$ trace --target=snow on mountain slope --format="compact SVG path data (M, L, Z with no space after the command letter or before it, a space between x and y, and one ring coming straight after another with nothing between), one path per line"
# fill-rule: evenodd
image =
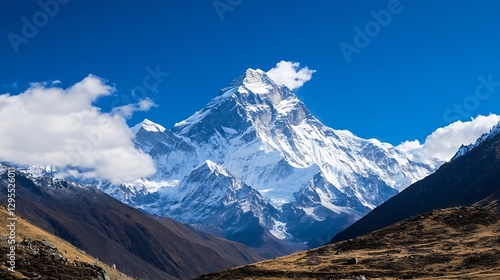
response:
M332 231L338 231L412 183L428 175L441 164L437 161L427 164L409 160L406 155L389 144L373 139L362 139L345 130L335 130L324 125L309 112L305 105L287 87L277 85L263 71L248 69L244 75L236 79L202 109L169 130L148 120L134 127L136 145L152 156L159 170L155 175L127 185L105 187L108 193L148 212L174 217L189 224L200 225L213 231L224 231L226 237L232 234L227 229L235 226L238 219L226 213L228 208L242 216L252 209L251 216L258 219L258 224L279 238L298 243L311 241L310 235L316 237L326 233L320 229L310 233L303 232L298 224L306 221L312 225L327 221L337 226ZM207 168L213 171L205 180L193 180L193 176L203 171L208 174ZM270 220L260 212L265 210L277 214ZM230 197L239 203L225 204ZM212 213L220 213L215 220ZM220 228L221 223L226 229Z
M214 99L203 109L186 120L175 125L170 131L182 139L178 142L188 145L182 153L174 149L165 154L151 153L157 160L160 172L179 180L206 159L211 159L224 165L240 180L259 190L263 190L275 202L281 200L289 202L293 200L293 193L299 190L318 172L322 172L336 188L342 189L355 179L353 174L375 174L390 187L400 190L415 181L425 176L437 166L428 166L412 162L403 154L389 144L381 143L375 139L365 140L355 136L347 131L334 130L325 126L312 116L302 102L286 87L276 85L263 71L249 69L244 76L234 81L229 88L224 89L222 94ZM376 202L369 200L364 203L369 207L373 208Z
M480 144L486 140L495 136L499 134L500 132L500 122L495 126L487 133L482 134L481 137L476 140L476 142L468 145L462 145L457 152L453 157L452 160L454 160L459 157L464 155Z
M179 183L179 189L169 188L163 190L161 195L168 203L163 205L160 199L156 214L170 216L178 220L188 224L203 227L207 224L214 224L218 225L217 231L224 232L228 227L224 226L227 220L238 219L246 214L258 219L259 223L264 226L272 227L278 217L278 211L257 191L245 184L235 179L228 170L220 165L207 159L204 164L194 170ZM190 209L189 213L186 209Z

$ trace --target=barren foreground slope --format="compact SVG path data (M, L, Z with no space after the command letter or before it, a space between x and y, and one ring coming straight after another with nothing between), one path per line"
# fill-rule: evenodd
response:
M41 279L76 280L83 279L87 280L94 279L127 280L134 279L126 275L78 249L68 242L57 237L47 232L32 224L20 216L16 216L16 236L17 246L15 251L16 257L14 273L8 270L9 265L6 261L6 256L10 250L6 237L8 237L10 233L6 225L10 216L4 205L0 204L0 219L5 225L0 227L0 237L1 235L0 251L2 258L0 265L0 279ZM110 278L105 278L105 274Z
M478 208L451 208L443 210L437 210L416 216L374 232L349 240L279 258L203 276L198 279L368 279L500 279L500 214L490 210Z

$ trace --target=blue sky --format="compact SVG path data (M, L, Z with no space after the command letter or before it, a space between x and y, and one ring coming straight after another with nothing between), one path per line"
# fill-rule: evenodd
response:
M63 86L69 86L93 73L118 88L113 97L102 97L97 104L107 111L116 100L126 101L135 87L142 85L148 67L170 73L154 89L145 93L160 107L136 114L128 121L131 125L147 118L169 127L200 109L234 78L240 75L248 68L272 69L280 60L295 61L316 71L311 80L296 92L320 121L336 129L347 129L364 138L375 138L395 144L412 139L422 140L437 128L459 119L466 120L479 114L500 113L500 87L493 83L500 80L500 21L498 14L500 3L492 0L474 1L457 0L439 1L365 1L231 0L219 0L217 6L231 8L223 12L214 8L214 1L177 0L173 1L59 1L57 10L28 38L13 47L11 32L22 37L23 16L29 21L44 20L40 13L44 9L35 1L11 1L2 3L0 33L0 78L1 92L19 93L33 82L60 80ZM339 46L343 42L355 47L356 26L363 30L374 20L373 12L389 10L388 5L397 11L386 24L361 48L347 59ZM482 84L477 77L490 81L490 90L484 85L479 100L475 89ZM461 114L457 114L455 104L466 107Z

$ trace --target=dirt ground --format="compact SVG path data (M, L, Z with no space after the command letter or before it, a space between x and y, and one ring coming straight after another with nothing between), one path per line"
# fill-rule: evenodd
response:
M435 211L417 216L388 227L354 239L337 243L279 258L203 276L198 279L308 279L491 279L500 280L500 214L486 209L470 208L455 208Z

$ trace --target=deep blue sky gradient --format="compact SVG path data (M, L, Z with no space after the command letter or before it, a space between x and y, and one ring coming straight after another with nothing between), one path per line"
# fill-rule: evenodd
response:
M160 106L145 113L137 113L128 123L133 124L147 118L169 127L200 109L224 87L248 68L270 69L280 60L296 61L318 71L297 93L315 115L327 125L337 129L347 129L364 138L375 138L397 144L405 140L424 139L431 132L453 120L468 120L468 115L445 118L444 113L473 95L479 83L477 76L491 77L495 81L500 81L500 2L492 0L467 1L401 0L402 11L391 19L359 54L353 54L349 64L338 46L342 42L354 45L355 27L364 28L373 18L370 12L385 9L390 1L264 0L243 0L220 19L211 0L127 1L89 1L73 0L59 7L59 12L25 44L21 44L16 54L7 36L11 32L21 35L22 17L32 20L34 14L42 10L36 1L2 1L0 12L0 80L1 92L17 93L28 87L30 82L61 80L63 86L69 86L91 73L107 80L118 88L114 97L105 97L97 103L105 112L118 97L131 95L131 89L142 84L148 65L171 74L158 85L157 91L148 91L148 96ZM470 115L500 113L500 86L499 89L467 111Z

